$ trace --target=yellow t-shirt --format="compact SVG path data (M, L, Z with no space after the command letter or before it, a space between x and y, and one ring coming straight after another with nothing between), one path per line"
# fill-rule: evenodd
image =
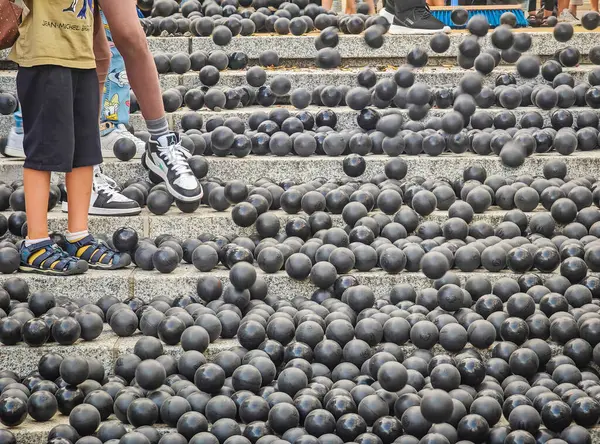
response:
M24 67L30 67L42 65L55 65L69 68L92 69L96 67L93 49L94 7L94 0L24 0L26 7L21 25L19 29L20 35L11 52L9 58Z

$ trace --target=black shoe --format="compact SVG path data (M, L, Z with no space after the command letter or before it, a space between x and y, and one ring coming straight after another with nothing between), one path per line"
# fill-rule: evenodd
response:
M450 27L446 26L439 20L432 15L428 6L424 5L405 11L396 11L393 23L390 28L389 33L392 34L432 34L440 32L450 32Z

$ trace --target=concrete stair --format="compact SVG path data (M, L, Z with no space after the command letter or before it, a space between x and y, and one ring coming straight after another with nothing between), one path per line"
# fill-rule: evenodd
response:
M231 218L231 208L225 211L219 212L203 205L193 213L183 213L174 206L165 215L154 215L145 208L139 216L114 217L106 216L90 216L90 230L94 233L102 233L111 236L114 231L121 227L130 227L136 230L140 237L149 237L153 238L166 233L175 235L183 240L192 237L196 237L202 233L210 233L214 235L228 235L247 236L256 233L255 224L248 227L242 227L235 225ZM493 207L484 213L474 215L473 222L484 221L494 226L503 221L506 211L497 207ZM50 231L65 232L67 225L67 214L55 209L48 214ZM308 219L308 215L303 212L296 214L289 214L282 210L269 211L278 218L281 226L281 232L285 231L285 225L289 219L300 217ZM448 213L444 211L435 211L431 214L421 218L421 221L432 221L440 224L445 222L448 218ZM344 228L345 224L341 215L331 214L333 227ZM5 211L0 213L8 218L12 211ZM541 206L535 211L546 211ZM535 212L525 214L530 218ZM370 214L375 214L380 211L376 210Z
M294 68L282 67L280 68L266 68L268 84L273 77L283 75L290 80L292 89L303 87L310 91L321 85L346 85L352 87L357 85L356 77L362 68L344 68L324 71L316 68ZM444 86L456 86L467 71L457 67L433 66L414 70L416 82L424 83L433 88ZM183 74L160 74L160 80L162 91L180 85L190 88L202 86L197 72L191 71ZM494 88L496 76L505 73L512 73L519 84L546 82L541 75L533 79L524 79L515 71L514 66L500 65L491 73L483 77L484 85ZM246 70L227 70L222 71L217 87L228 88L247 86L246 77ZM398 66L381 65L375 61L366 60L365 67L369 67L377 74L378 78L392 78ZM2 70L0 74L0 90L16 91L16 70ZM589 72L593 69L595 65L583 64L574 68L564 68L563 72L569 73L578 81L585 81ZM283 103L289 103L288 99L283 97Z
M42 289L48 290L57 296L71 298L87 297L92 303L106 295L112 295L123 301L135 297L147 302L158 296L174 297L196 293L197 280L208 273L200 273L193 265L182 264L170 274L162 274L157 271L144 271L131 267L123 270L111 271L90 270L84 275L64 277L60 279L36 274L19 274L18 276L28 282L31 291ZM433 282L419 272L404 272L394 275L375 269L368 272L354 272L361 284L369 286L374 291L376 298L386 298L394 285L402 283L410 284L416 289L429 288ZM263 277L268 285L269 293L283 299L290 300L298 296L310 298L316 287L311 284L310 280L299 281L291 280L284 271L268 274L257 269L259 276ZM503 277L519 278L520 274L507 271L490 273L482 269L472 272L462 272L453 270L463 283L471 277L483 277L492 283ZM229 282L228 271L220 265L210 273L222 281L225 285ZM555 275L534 272L544 280ZM10 277L0 275L0 286ZM596 273L589 273L593 275L600 275Z
M196 111L203 119L205 124L211 117L218 117L225 119L232 117L237 117L247 124L249 117L257 111L264 112L268 114L272 107L255 106L227 110L213 111L206 109ZM527 112L536 111L543 117L545 126L550 125L550 120L553 110L543 110L533 107L520 107L510 110L498 107L492 107L483 110L493 117L502 112L511 111L518 122ZM338 130L357 128L356 118L360 113L346 106L331 108L337 116L338 120L336 128ZM175 112L166 114L169 125L173 130L181 129L180 123L183 116L192 110L182 108ZM0 137L7 136L14 123L12 116L0 116ZM131 115L130 123L136 131L146 129L142 114L138 112ZM426 122L433 117L442 117L453 109L446 109L432 108L422 122ZM408 121L408 110L389 108L387 109L376 109L382 116L391 113L399 113ZM319 111L330 108L311 105L303 110L315 116ZM575 123L579 112L591 109L586 107L572 107L568 109L573 115ZM291 116L300 111L290 105L279 105L279 107L289 109ZM600 110L591 110L599 114Z
M526 158L524 164L517 168L509 168L503 165L497 155L481 156L470 153L458 154L445 153L436 157L423 155L413 156L400 156L408 163L408 177L443 177L453 180L462 176L464 169L471 165L479 165L485 168L489 175L517 176L522 174L541 175L544 164L550 160L561 160L567 162L569 175L573 177L590 175L597 176L600 166L600 151L578 152L568 156L563 156L556 153L539 154ZM217 177L224 181L243 178L247 182L251 183L265 176L276 182L289 179L304 183L317 177L325 177L332 180L338 180L346 176L343 171L343 157L312 156L308 157L288 156L284 157L251 155L244 158L209 156L209 177ZM107 158L104 164L104 172L120 184L132 178L147 178L147 173L139 161L120 162L116 159ZM0 158L0 180L9 183L22 177L22 161ZM357 179L367 181L376 175L383 173L385 163L391 158L385 155L367 155L366 160L367 166L364 174ZM60 175L54 175L54 181L60 181Z
M152 37L147 40L152 52L162 51L166 53L185 52L189 53L199 50L208 52L213 50L220 49L228 53L236 51L243 51L250 60L257 60L261 52L276 48L281 60L290 66L305 63L306 66L314 66L314 58L317 52L314 45L314 38L319 35L317 31L303 36L264 34L249 37L237 36L225 47L216 46L210 37ZM340 34L338 48L344 64L350 66L358 60L373 59L398 62L403 60L414 46L426 49L431 59L441 59L458 56L458 45L469 35L463 31L456 31L450 34L451 44L448 50L442 54L434 53L429 46L430 35L411 35L409 39L405 36L388 34L384 38L384 45L380 48L371 48L365 43L362 35L350 35ZM529 52L542 57L553 56L557 50L569 46L577 47L584 58L588 54L590 49L598 44L597 33L578 27L572 39L565 43L559 43L551 37L552 29L517 29L513 32L526 32L532 36L532 45ZM490 33L480 40L482 49L490 47ZM0 61L6 61L9 51L0 51Z

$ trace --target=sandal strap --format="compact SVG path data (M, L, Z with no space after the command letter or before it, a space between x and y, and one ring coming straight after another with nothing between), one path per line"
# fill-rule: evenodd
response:
M26 258L26 262L30 265L38 268L47 270L51 269L63 271L69 267L70 263L78 261L78 259L70 256L64 251L50 240L47 240L35 245L35 250L29 252ZM32 260L29 259L34 255L41 251L44 251Z
M95 239L91 236L85 236L87 237L74 243L77 247L77 249L86 248L78 257L86 262L95 263L99 263L109 265L118 253L113 250L103 242Z

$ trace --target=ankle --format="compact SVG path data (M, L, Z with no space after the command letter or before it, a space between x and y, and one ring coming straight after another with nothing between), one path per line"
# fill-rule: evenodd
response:
M51 240L50 239L47 235L46 237L32 238L28 237L28 238L24 240L24 244L27 248L45 241Z
M74 243L90 235L88 230L83 230L81 231L73 232L67 231L66 235L65 236L66 240L70 243Z

